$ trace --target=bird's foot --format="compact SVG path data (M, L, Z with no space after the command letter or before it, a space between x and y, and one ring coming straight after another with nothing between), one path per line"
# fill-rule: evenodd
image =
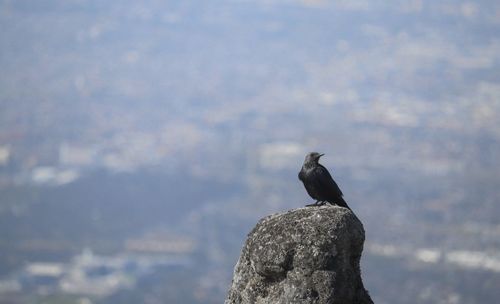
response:
M307 204L306 207L321 206L322 206L327 202L323 201L316 201L315 203L311 204Z

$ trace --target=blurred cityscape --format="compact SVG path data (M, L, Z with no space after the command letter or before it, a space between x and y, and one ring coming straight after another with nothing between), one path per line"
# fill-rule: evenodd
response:
M325 152L322 162L331 170L352 209L364 223L367 238L361 263L365 285L376 303L494 303L500 294L500 1L409 1L245 0L184 1L0 0L0 272L0 303L223 303L244 239L257 220L269 214L303 206L311 201L296 176L307 151Z

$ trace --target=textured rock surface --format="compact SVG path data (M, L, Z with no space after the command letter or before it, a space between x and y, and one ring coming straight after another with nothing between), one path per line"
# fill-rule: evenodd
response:
M296 209L285 213L276 214L263 218L249 234L234 272L233 281L225 303L281 303L285 304L294 303L354 303L358 304L373 303L363 286L359 264L364 242L365 233L362 224L352 212L344 208L333 206L322 206Z

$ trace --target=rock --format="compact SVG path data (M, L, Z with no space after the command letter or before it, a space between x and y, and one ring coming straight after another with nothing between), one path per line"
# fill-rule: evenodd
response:
M324 304L328 303L349 304L364 304L373 303L362 282L359 263L363 248L365 235L362 223L350 210L335 206L301 208L278 214L271 215L261 219L249 234L234 272L232 283L225 304L235 304L280 303L284 304L299 303L307 303Z

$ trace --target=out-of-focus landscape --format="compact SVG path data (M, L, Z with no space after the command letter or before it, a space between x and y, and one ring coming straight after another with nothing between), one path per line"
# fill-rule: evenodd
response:
M0 303L223 303L246 234L260 218L271 213L296 208L311 202L296 175L307 151L327 153L322 160L341 187L350 206L364 223L367 238L361 263L364 283L376 303L495 303L500 295L500 2L496 1L411 1L234 0L194 1L0 0Z

